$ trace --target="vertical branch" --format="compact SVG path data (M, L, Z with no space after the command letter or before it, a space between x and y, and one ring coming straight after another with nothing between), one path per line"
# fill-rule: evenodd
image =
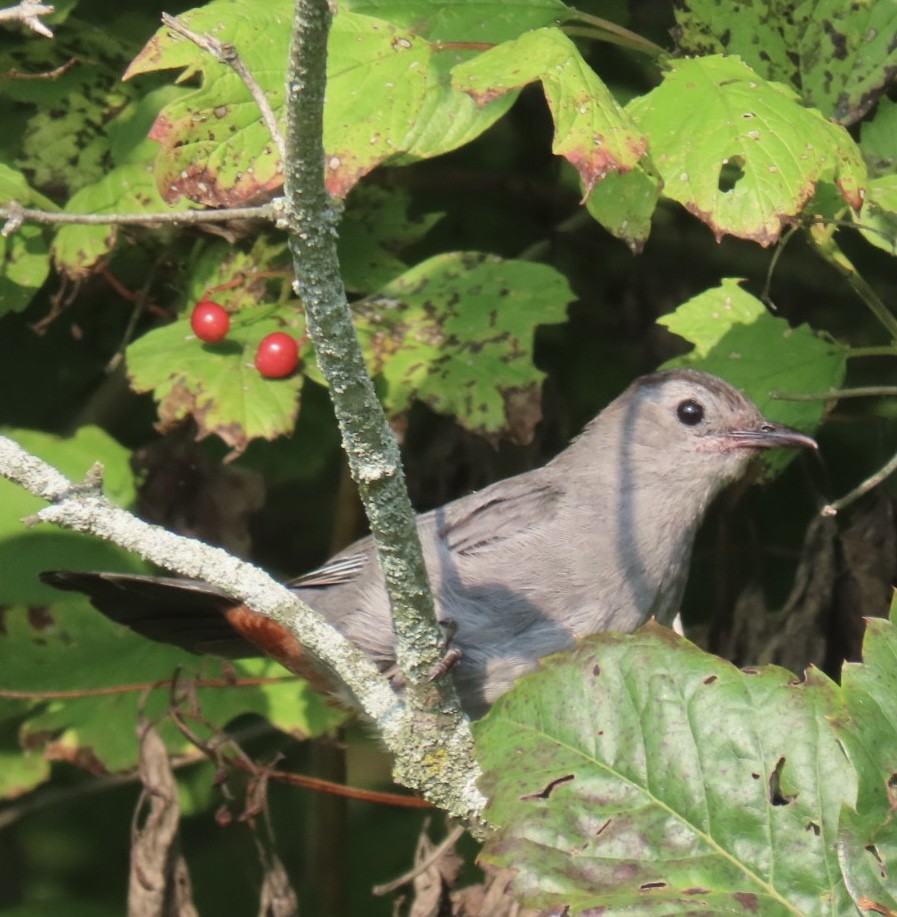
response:
M421 684L440 657L441 641L415 525L415 517L404 484L398 447L384 416L362 356L342 281L335 242L340 210L324 188L323 117L327 37L331 18L326 0L302 0L298 3L288 82L288 149L285 176L287 218L295 274L294 289L305 307L308 329L322 371L329 384L353 479L358 484L384 571L396 621L399 664L411 685Z
M287 76L287 159L285 165L285 209L295 273L294 287L305 308L308 328L322 372L328 381L352 476L358 485L377 548L392 606L398 663L407 680L408 704L414 715L405 718L401 734L382 736L396 756L397 778L424 791L429 799L456 813L470 816L481 810L482 798L473 784L478 772L472 753L472 740L450 678L432 684L427 677L443 656L443 639L436 620L413 511L404 483L398 446L384 416L362 357L340 273L335 239L341 210L327 193L324 182L323 116L326 75L326 49L332 14L326 0L296 0L292 44ZM444 754L428 754L427 748L442 747Z

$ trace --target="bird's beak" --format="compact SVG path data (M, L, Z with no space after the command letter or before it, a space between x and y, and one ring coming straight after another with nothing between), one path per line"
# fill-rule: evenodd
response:
M726 445L728 449L742 448L751 449L760 449L790 447L795 448L807 448L817 451L818 445L814 439L792 428L780 424L764 421L754 429L734 430L725 434Z

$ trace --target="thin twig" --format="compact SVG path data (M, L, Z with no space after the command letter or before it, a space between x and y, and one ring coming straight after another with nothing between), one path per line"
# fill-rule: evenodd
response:
M456 825L438 845L428 855L413 866L410 870L389 882L373 886L372 893L376 896L384 896L411 882L435 863L462 837L466 829L463 825Z
M169 14L163 12L162 19L164 24L180 35L186 38L211 55L220 63L233 69L240 78L256 103L283 162L286 155L284 138L272 109L265 93L243 61L234 45L222 42L208 34L200 34L191 30Z
M19 81L42 80L47 80L56 79L81 62L77 58L73 57L63 64L56 67L50 70L33 73L26 72L13 68L4 72L0 73L0 80L14 80Z
M827 392L809 393L792 393L776 391L769 392L769 398L776 400L799 401L825 401L848 398L871 397L897 397L897 386L866 386L843 389L833 389Z
M589 24L595 31L590 34L574 27L562 26L565 32L578 34L626 47L657 57L665 56L668 52L660 46L638 34L610 20L572 8L570 12L570 19Z
M271 765L260 765L247 754L234 736L216 727L197 711L186 714L213 734L209 740L204 740L185 722L185 713L174 699L168 711L173 723L185 738L189 742L219 768L236 768L258 779L262 775L267 779L290 785L351 799L403 808L432 808L431 804L421 797L366 789L311 776L276 769ZM202 685L194 681L186 685L192 690ZM172 681L170 686L175 689L176 681Z
M0 22L13 21L18 21L35 32L47 38L53 38L53 33L46 25L41 22L39 17L49 15L55 12L55 6L41 3L37 0L22 0L15 7L11 7L0 10Z
M234 220L249 220L254 219L275 222L279 219L281 211L277 202L250 207L167 212L122 214L73 213L47 211L39 209L22 207L15 202L11 202L0 208L0 220L6 220L0 235L7 237L25 222L30 222L51 225L67 224L90 225L138 225L219 223Z
M843 497L822 507L820 514L825 517L832 517L845 508L856 501L882 482L897 470L897 453L880 470L865 480Z
M830 230L826 232L820 231L820 227L812 227L808 236L816 250L828 263L834 267L849 284L890 336L892 342L897 341L897 319L879 296L837 244Z
M130 683L93 688L47 691L0 689L0 698L30 700L73 699L102 696L113 696L131 693L144 692L164 688L170 689L174 683L171 678L148 683ZM193 683L199 688L246 688L280 684L292 681L299 681L301 677L294 675L228 679L198 679Z
M846 355L849 358L860 358L881 356L892 357L897 356L897 346L893 345L883 345L879 346L859 347L853 347L849 349Z
M778 312L778 308L773 301L770 293L773 275L780 259L788 243L795 234L800 224L795 223L790 225L780 238L778 243L775 248L767 270L763 288L760 294L761 301L773 312Z

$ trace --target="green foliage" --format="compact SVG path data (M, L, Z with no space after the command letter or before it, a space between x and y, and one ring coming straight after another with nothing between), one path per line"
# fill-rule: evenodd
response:
M375 296L357 304L359 337L372 360L371 371L384 377L384 404L393 415L404 412L414 396L441 412L451 414L464 426L489 437L505 432L520 442L529 442L539 415L539 392L544 375L532 365L532 339L536 325L562 321L572 294L559 274L540 264L507 261L475 254L453 253L435 257L402 274Z
M477 730L484 789L492 799L486 815L500 828L483 849L486 861L516 869L516 889L529 906L580 914L599 907L609 914L733 913L748 910L765 914L842 915L863 907L863 899L892 907L893 886L882 880L897 841L887 789L892 778L895 729L890 700L897 685L893 663L897 642L894 625L879 620L867 635L864 664L848 668L841 688L811 669L802 681L775 666L741 671L654 626L636 635L604 635L589 639L572 654L552 657L540 672L521 681L514 692L499 701Z
M430 214L412 218L409 212L410 196L402 190L391 194L375 186L360 185L349 199L340 229L338 242L343 281L347 289L354 293L369 293L384 286L405 270L407 266L399 257L401 251L422 238L439 220L439 214Z
M723 53L740 56L767 79L787 83L800 90L808 103L843 124L852 124L869 111L886 88L897 59L897 51L892 40L897 28L897 11L891 3L846 3L836 0L809 3L804 0L767 0L746 4L720 4L710 0L686 0L675 9L679 25L678 42L682 50L694 54Z
M32 751L27 772L5 772L0 790L5 795L16 795L48 776L33 758L39 748L46 759L76 762L98 775L132 769L137 763L138 745L134 725L141 709L147 716L165 720L164 737L172 753L196 753L190 741L165 717L173 698L168 680L176 671L183 689L191 692L191 702L211 728L221 729L234 718L235 712L260 714L278 728L308 737L333 729L343 717L299 679L284 677L284 671L273 661L252 660L236 663L231 673L220 660L200 660L183 651L144 640L100 617L82 597L56 602L51 619L18 608L5 613L6 638L18 648L15 654L4 662L0 690L17 690L29 699L0 701L1 721L20 720L19 742ZM77 687L68 690L76 696L65 697L65 685ZM198 686L191 689L191 679L199 679ZM271 683L256 684L257 679L270 679Z
M529 31L514 41L507 41L454 70L454 84L482 103L536 80L541 81L554 122L554 152L565 157L577 170L586 195L609 173L626 172L634 167L646 151L647 141L634 127L608 89L581 57L572 41L556 28Z
M657 322L696 346L691 353L668 362L666 366L689 366L719 375L745 391L768 418L801 429L815 429L825 414L824 401L789 401L776 398L780 393L793 394L808 390L823 392L839 388L844 381L848 351L843 345L820 336L805 325L793 327L784 319L772 316L762 302L742 289L738 281L727 278L720 287L704 291ZM772 469L781 469L795 455L781 452L763 457Z
M419 482L421 502L435 505L515 459L511 449L471 463L476 436L497 444L534 440L545 399L551 417L540 431L552 446L638 373L662 363L709 369L744 389L769 418L820 434L833 490L844 493L897 449L887 404L855 412L849 424L824 424L835 399L790 401L771 396L831 392L849 380L889 385L888 363L859 362L859 355L896 354L891 258L897 253L897 104L884 96L895 67L895 5L787 0L730 4L698 0L636 4L584 4L582 13L556 0L348 0L338 5L330 40L324 135L326 186L344 205L338 251L363 352ZM236 73L141 9L70 0L56 21L53 42L19 31L0 36L0 202L57 214L158 215L149 226L9 223L0 237L0 359L7 387L0 419L23 427L14 437L78 481L100 460L111 497L188 531L243 504L236 490L219 506L205 492L202 465L228 458L266 478L269 501L252 525L256 556L272 568L295 574L353 535L331 521L330 494L337 489L336 435L310 344L294 377L266 381L252 367L256 345L271 330L305 334L304 305L293 296L287 240L277 226L252 220L190 228L161 220L180 211L264 203L282 191L283 163L255 102ZM854 913L860 901L895 910L892 764L897 758L893 625L870 623L863 663L847 665L840 688L815 670L800 684L781 669L739 670L658 630L592 641L522 684L483 722L479 741L497 834L485 858L518 869L515 888L535 907L637 913ZM38 571L55 567L143 570L135 557L84 536L21 526L41 504L0 481L0 797L14 798L58 777L60 760L102 775L135 767L137 711L162 719L170 751L189 756L191 746L166 718L170 688L142 689L172 676L222 681L194 689L202 716L216 730L249 711L293 734L319 734L340 719L299 681L255 682L284 673L269 661L241 661L234 670L123 633L77 599L39 584ZM185 26L234 46L282 125L292 0L213 0L178 16ZM772 484L739 503L766 506L774 525L738 516L755 535L732 548L742 566L756 553L796 554L784 531L805 525ZM219 344L203 344L190 333L189 310L203 297L217 300L231 313L231 333ZM619 26L647 32L652 17L677 26L656 58L633 52ZM466 431L448 443L419 446L439 425L433 413L449 416ZM731 605L741 570L696 587ZM804 224L816 248L783 244ZM145 454L158 446L163 453L163 487ZM203 441L183 462L172 441ZM755 296L760 289L775 291L776 311Z
M636 125L648 134L652 160L664 182L664 193L708 224L718 238L727 233L768 245L778 238L783 226L799 214L822 180L836 183L845 200L856 209L863 201L858 191L865 178L862 157L848 133L827 121L819 112L803 107L797 94L775 83L767 83L736 57L713 56L673 62L661 86L633 102L626 108Z
M50 269L48 245L44 232L37 226L24 226L21 230L8 238L0 236L0 256L2 263L0 274L0 315L10 311L20 311L27 306L48 275ZM43 207L49 210L55 209L53 203L29 187L25 175L0 162L0 200L15 201L21 205Z

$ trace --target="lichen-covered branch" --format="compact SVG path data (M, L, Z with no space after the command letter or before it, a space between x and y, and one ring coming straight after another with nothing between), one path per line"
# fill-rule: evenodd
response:
M327 42L332 14L326 0L296 0L287 84L288 128L285 173L285 208L296 277L295 289L303 303L320 367L328 380L351 471L365 505L392 604L398 663L406 678L411 729L398 747L386 742L396 756L396 775L405 783L424 792L430 800L459 815L472 816L482 804L473 782L477 775L470 732L449 679L432 682L428 677L444 654L444 636L437 625L413 513L403 479L398 446L384 416L362 357L341 279L335 239L341 209L326 191L324 177L323 120Z
M396 728L393 724L403 717L403 705L369 657L348 641L316 612L304 604L289 590L269 577L264 571L234 557L225 551L145 522L110 502L102 493L99 469L93 472L84 483L74 484L44 461L32 455L7 437L0 437L0 474L51 504L30 518L29 523L48 522L110 541L164 568L211 583L286 627L316 656L330 667L347 686L365 712L383 728Z

